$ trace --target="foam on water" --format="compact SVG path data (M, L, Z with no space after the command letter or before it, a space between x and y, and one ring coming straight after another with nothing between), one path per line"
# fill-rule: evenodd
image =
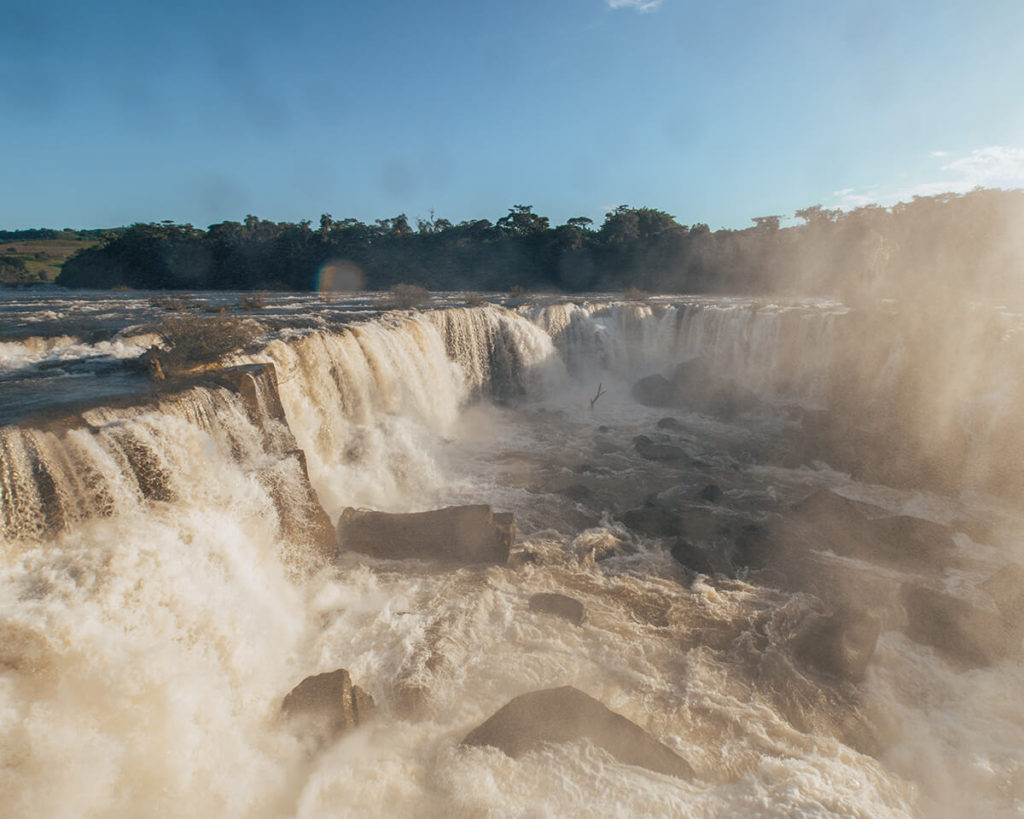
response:
M817 405L824 395L841 307L707 302L697 305L568 304L514 314L492 307L385 316L272 341L257 359L274 361L289 431L256 384L256 411L230 390L204 384L136 409L97 408L73 429L0 427L0 802L11 816L665 815L876 816L1018 815L1024 802L1024 722L1017 695L1024 673L1018 659L963 673L889 624L860 688L827 685L791 661L790 642L822 602L742 580L687 580L661 542L632 534L610 516L596 517L555 490L593 474L613 485L622 506L640 505L651 489L680 483L679 473L637 457L631 441L666 413L631 401L630 381L697 355L771 399ZM294 444L303 450L311 480L333 521L345 505L408 511L457 502L482 502L516 511L520 548L536 558L515 567L463 568L374 560L348 554L313 576L297 577L284 512L301 493ZM878 507L947 522L970 514L998 514L1003 542L979 553L984 566L1013 555L1016 513L990 497L944 495L862 483L823 465L778 466L755 458L794 425L771 407L753 424L675 412L684 428L673 435L705 467L683 481L734 475L730 501L762 506L825 486ZM545 747L514 760L491 748L462 748L460 739L514 695L564 684L575 685L650 731L692 763L699 777L691 783L625 765L587 743ZM376 698L380 717L312 756L278 719L281 699L302 677L342 666ZM530 594L557 591L583 601L589 615L581 627L528 610ZM591 405L598 381L606 393Z

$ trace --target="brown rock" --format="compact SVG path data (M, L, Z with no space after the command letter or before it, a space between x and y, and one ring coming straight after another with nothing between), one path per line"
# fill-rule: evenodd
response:
M371 715L375 707L372 697L357 686L353 685L346 669L337 670L307 677L286 696L282 704L282 712L296 732L311 740L319 746L331 741L342 733L364 723Z
M350 508L344 510L338 522L338 536L341 547L377 557L395 559L436 559L458 563L507 563L515 531L513 515L509 513L493 513L489 505L473 505L446 508L419 513L397 514Z
M462 744L495 746L514 758L544 743L564 743L586 738L606 750L622 763L644 767L656 772L688 779L693 777L694 773L689 763L634 723L610 710L597 700L571 686L526 693L513 699L465 738Z

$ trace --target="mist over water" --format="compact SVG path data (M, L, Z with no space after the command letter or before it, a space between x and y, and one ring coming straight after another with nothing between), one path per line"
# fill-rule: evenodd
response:
M939 329L892 302L870 313L832 301L656 298L632 304L605 297L466 308L450 297L431 311L382 313L371 300L270 299L260 349L231 355L225 364L274 363L276 386L243 374L244 389L208 380L152 394L145 378L126 375L118 401L105 401L100 383L119 376L117 361L148 349L155 312L145 298L67 295L1 303L14 329L0 343L0 391L9 423L0 430L0 802L11 816L340 816L347 815L1012 816L1024 806L1024 715L1017 698L1024 671L1017 651L971 666L916 638L900 594L906 584L924 584L994 613L984 582L1022 559L1018 441L1022 321L995 306L967 305ZM403 512L474 502L516 513L517 536L509 566L457 567L370 558L344 550L311 573L306 474L332 524L348 506ZM549 745L513 760L494 748L460 746L463 737L514 696L573 684L647 730L694 766L691 782L624 764L588 742ZM706 545L725 549L725 535L751 525L782 531L809 574L829 579L826 585L790 583L773 564L712 575L689 572L669 553L674 541L627 525L626 510L674 508L715 521ZM824 488L879 520L896 514L948 527L953 551L942 559L844 551L842 533L790 522L793 507ZM303 677L341 667L377 701L377 718L315 752L280 719L281 700ZM862 682L830 677L800 662L797 647L813 622L841 600L869 606L882 621L878 643ZM637 403L633 383L699 361L706 403L661 407ZM528 609L534 592L560 592L583 602L588 615L581 626ZM53 407L65 396L30 386L41 381L92 384L88 409ZM645 458L634 441L639 436L686 451L677 461ZM717 502L700 494L712 483L723 493Z

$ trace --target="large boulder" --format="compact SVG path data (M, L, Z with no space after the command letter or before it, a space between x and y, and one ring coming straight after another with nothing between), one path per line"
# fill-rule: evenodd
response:
M862 680L875 649L881 629L881 620L875 613L863 608L840 608L832 614L818 618L797 642L793 652L797 659L821 672L854 682Z
M577 625L581 625L585 618L585 607L580 601L562 594L554 593L538 593L531 596L528 604L531 611L549 614L563 618Z
M659 374L653 374L637 380L632 387L631 393L635 401L645 406L658 407L675 407L680 405L681 397L675 385L663 376Z
M282 704L282 713L295 732L320 747L334 739L339 735L367 721L375 707L372 697L352 682L347 669L339 669L304 678L285 698Z
M656 772L688 779L693 777L694 773L689 763L634 723L610 710L597 700L570 685L525 694L515 698L466 736L462 743L469 745L496 747L514 758L544 743L562 743L586 739L603 748L621 762L647 768Z
M488 505L471 505L446 508L416 513L396 514L362 509L346 508L339 519L337 531L340 547L381 558L398 559L435 559L462 564L506 562L514 539L514 521L512 513L494 513Z

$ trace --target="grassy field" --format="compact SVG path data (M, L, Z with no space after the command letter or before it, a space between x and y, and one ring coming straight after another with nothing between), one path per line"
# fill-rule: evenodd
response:
M17 283L52 282L60 272L61 267L66 259L79 250L99 243L95 238L73 237L72 238L38 239L8 242L0 242L0 283ZM20 259L24 264L24 270L3 263L3 259L14 260Z

